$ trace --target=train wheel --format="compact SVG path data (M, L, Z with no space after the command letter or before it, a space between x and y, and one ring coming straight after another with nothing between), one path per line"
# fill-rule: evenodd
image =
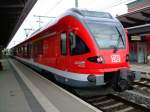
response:
M112 80L112 88L116 91L121 92L128 89L130 86L129 82L127 81L129 80L123 79L120 77L120 73L118 71L114 76Z
M118 83L118 91L121 92L128 89L129 85L127 80L123 79L121 79Z

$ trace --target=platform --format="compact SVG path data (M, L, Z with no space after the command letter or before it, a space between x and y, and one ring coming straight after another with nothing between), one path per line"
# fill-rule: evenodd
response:
M14 71L10 66L10 65L7 60L0 60L2 63L3 67L3 71L0 71L0 112L32 112L32 110L29 105L27 100L26 99L25 95L23 91L23 89L20 84L17 80L17 79L16 75Z
M131 64L131 70L133 71L137 71L141 72L141 77L143 78L150 79L150 65L148 64Z
M131 64L131 70L133 70L137 71L150 73L150 65L148 64Z
M3 65L4 69L3 71L0 71L0 89L1 87L0 94L0 112L101 112L101 111L85 102L63 89L46 79L41 76L40 75L24 65L12 59L7 60L5 59L6 60L1 60Z

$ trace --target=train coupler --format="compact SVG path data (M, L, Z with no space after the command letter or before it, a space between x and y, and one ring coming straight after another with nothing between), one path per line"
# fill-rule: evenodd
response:
M121 92L125 90L131 89L132 87L131 81L132 82L135 80L140 80L141 76L140 77L140 72L134 72L130 70L126 69L122 69L118 71L117 71L114 76L112 80L112 86L115 91Z

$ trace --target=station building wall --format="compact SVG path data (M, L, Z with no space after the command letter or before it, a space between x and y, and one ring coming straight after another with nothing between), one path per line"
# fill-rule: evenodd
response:
M129 37L129 51L130 55L129 53L130 58L130 62L133 63L146 63L144 64L150 63L150 34L142 36L138 36L138 38L133 38L131 37L133 36Z

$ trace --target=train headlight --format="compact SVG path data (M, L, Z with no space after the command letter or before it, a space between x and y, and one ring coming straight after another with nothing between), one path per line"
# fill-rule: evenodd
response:
M126 58L126 62L130 61L129 60L129 55L127 53Z
M104 57L100 56L98 57L97 58L97 62L99 63L103 63L103 58Z
M101 56L93 56L95 57L91 57L87 59L88 61L98 63L104 63L104 58Z

